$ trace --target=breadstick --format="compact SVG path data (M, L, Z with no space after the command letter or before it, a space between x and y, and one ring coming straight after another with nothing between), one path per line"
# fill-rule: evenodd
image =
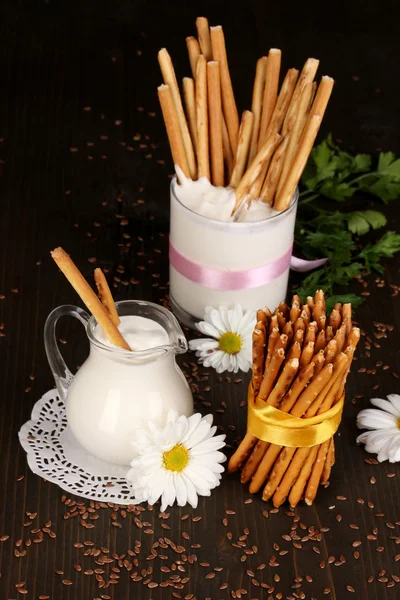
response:
M300 96L298 109L294 115L296 119L288 136L289 140L287 150L284 157L284 162L278 187L278 191L280 191L290 171L295 158L300 139L304 128L310 103L312 92L312 83L307 83Z
M288 390L294 379L299 367L299 361L296 357L287 362L284 367L281 374L278 379L274 387L268 397L268 403L272 406L277 407Z
M337 309L333 309L329 317L329 324L332 328L336 330L340 327L342 318L340 313Z
M289 137L285 137L275 151L268 169L264 183L261 190L260 197L262 201L272 205L281 176L284 163L285 156L289 141Z
M211 45L210 33L209 28L208 19L204 17L198 17L196 20L196 25L201 52L205 57L207 61L212 61L213 57Z
M323 389L325 388L332 377L333 371L333 365L328 364L315 376L311 382L298 398L297 401L291 410L291 414L298 417L302 417L306 413L306 416L310 416L306 412L313 403Z
M257 61L255 79L254 83L251 110L254 116L254 120L251 139L249 155L248 156L248 167L257 153L262 109L262 103L265 85L267 64L267 57L263 56Z
M197 60L196 75L196 106L197 128L197 146L198 174L199 178L204 176L210 181L209 152L208 117L207 94L207 70L206 61L203 55L200 55Z
M351 305L352 304L348 303L347 304L343 304L342 309L342 316L343 320L347 319L347 326L346 333L348 336L352 328L352 310Z
M281 348L273 352L272 358L264 375L260 388L258 398L266 401L275 383L276 378L280 368L285 356L285 351Z
M249 492L253 494L258 492L265 483L266 479L274 465L283 447L274 444L270 444L266 452L253 477L249 487Z
M210 27L212 51L213 59L220 63L221 87L223 91L222 99L223 103L223 110L229 135L230 142L233 153L236 154L238 142L239 123L239 119L232 87L227 58L224 35L222 26Z
M207 62L207 77L208 99L209 123L209 136L211 159L211 181L214 186L224 186L224 167L223 150L222 127L222 109L219 64L215 61Z
M201 53L199 44L196 38L192 36L186 37L186 42L188 51L190 64L193 78L194 80L196 77L196 73L197 61L198 57Z
M266 371L268 367L272 358L273 353L275 346L276 343L279 337L279 328L277 327L273 327L272 331L270 333L268 338L267 351L265 365L265 369Z
M322 485L326 485L329 479L332 465L332 461L334 453L334 438L331 438L326 457L323 470L321 479L321 483Z
M183 80L183 92L187 117L191 136L194 148L197 153L197 126L196 109L195 90L194 81L192 78L184 77Z
M338 352L338 349L336 340L332 339L326 346L324 351L325 361L327 364L332 363L334 359Z
M288 109L294 90L298 76L298 70L294 69L289 69L282 84L271 119L268 126L266 134L265 133L267 139L272 133L281 131L282 125Z
M253 126L254 116L252 112L247 110L243 112L239 131L238 144L229 186L235 188L237 187L244 174L246 167L250 144Z
M281 452L278 459L275 464L267 483L263 491L262 498L265 501L269 500L276 490L280 483L296 451L296 448L284 447Z
M311 451L311 448L298 448L295 453L280 483L278 488L273 497L273 505L277 508L283 504L286 499L302 468L307 458Z
M291 131L297 116L300 110L299 105L300 99L307 85L310 87L310 96L312 92L312 83L319 65L319 60L313 58L309 58L304 65L300 75L290 104L285 119L283 126L283 133Z
M310 342L314 342L315 344L316 335L317 325L315 321L314 321L310 323L309 324L306 329L305 339L304 340L305 344L309 343Z
M315 375L316 375L320 372L323 367L325 363L325 359L324 350L322 349L317 353L315 354L312 360L315 364Z
M277 210L282 211L289 207L293 194L302 174L317 135L321 122L321 116L317 115L314 115L305 128L299 145L297 154L291 168L291 170L285 182L277 196L274 203L274 208Z
M231 473L239 469L241 465L245 462L251 453L258 440L257 438L248 432L247 432L245 436L239 446L235 452L231 457L229 461L227 469L228 473Z
M317 456L312 469L310 477L308 481L305 493L305 501L307 505L312 505L316 495L318 487L321 477L327 452L329 445L330 439L319 446Z
M109 287L107 281L103 272L100 268L96 268L94 272L94 277L100 299L102 303L113 323L117 328L120 323L120 319Z
M222 127L223 149L223 153L224 159L227 175L227 179L229 182L233 168L234 158L230 143L229 136L226 124L224 115L222 115Z
M292 508L296 507L301 498L303 494L304 489L309 478L318 452L319 445L312 447L310 452L308 455L306 460L301 469L296 481L292 487L289 496L289 503Z
M183 108L179 89L171 59L167 50L164 48L159 51L158 56L159 63L165 84L169 86L172 96L180 131L189 169L191 179L196 179L197 172L195 156L193 146Z
M242 470L241 477L241 483L247 483L255 473L270 443L260 440L259 440L253 450Z
M323 329L321 329L318 334L316 339L315 346L315 351L317 352L322 349L324 349L326 344L325 335L325 330Z
M52 257L58 266L80 297L88 309L93 315L98 323L104 331L110 343L114 345L130 351L131 349L112 320L104 307L95 293L67 253L59 246L50 253Z
M312 362L304 367L300 372L294 381L291 387L284 397L280 406L279 409L285 412L290 412L297 400L300 395L306 387L309 382L313 376L315 368L314 362Z
M260 389L261 382L263 378L264 364L264 350L266 334L264 324L260 321L256 323L256 327L252 335L252 385L254 393L255 399Z
M314 349L315 343L311 341L307 343L309 344L305 344L303 349L302 352L300 360L300 368L304 367L310 363L314 354Z
M262 105L262 111L259 131L258 146L258 150L262 147L267 137L267 132L275 107L277 101L281 58L281 50L272 47L269 52L266 67L266 75Z
M305 128L306 129L311 121L315 115L319 115L322 119L324 115L330 96L332 92L334 81L331 77L323 76L320 83L311 108Z
M233 214L240 208L254 181L263 169L265 163L269 160L281 139L280 135L276 133L272 135L267 140L264 145L254 158L250 166L246 171L235 191L236 202Z
M158 87L158 95L166 128L174 164L180 167L185 176L185 177L191 178L191 173L190 173L185 150L179 126L179 123L171 91L168 85L164 84Z

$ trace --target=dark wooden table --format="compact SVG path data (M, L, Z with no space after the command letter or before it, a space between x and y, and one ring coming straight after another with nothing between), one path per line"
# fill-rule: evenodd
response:
M0 69L2 81L0 130L1 186L0 285L1 358L0 495L0 600L27 598L75 599L248 598L269 599L320 598L394 599L400 597L400 468L387 463L376 465L356 442L355 416L371 396L399 392L399 304L389 284L399 284L398 261L389 261L383 278L367 278L369 296L355 315L365 333L349 383L347 404L337 443L337 461L329 487L320 490L315 505L275 511L258 496L251 497L236 475L227 477L209 499L200 499L198 510L173 508L163 520L155 507L136 515L116 507L100 508L74 497L62 498L62 490L30 473L16 434L40 396L53 386L43 347L43 327L47 314L57 305L77 302L77 297L49 258L49 250L60 244L70 253L91 281L94 265L108 269L117 299L138 298L162 302L168 292L168 190L171 162L155 90L161 79L156 58L157 49L165 45L170 50L180 76L189 73L184 37L193 34L195 17L202 13L225 28L233 80L239 107L249 107L255 60L272 46L283 48L283 67L300 66L309 55L320 57L323 71L338 80L322 133L331 132L347 146L361 151L400 150L397 65L400 59L397 32L399 12L394 3L337 2L333 4L242 2L240 11L224 1L198 3L82 0L78 2L45 0L1 3ZM195 397L198 411L216 411L216 422L232 447L245 429L247 376L238 382L186 365L186 371L200 391ZM65 319L58 332L67 361L74 368L84 359L87 348L82 329ZM397 216L394 202L386 211L395 230ZM159 556L149 561L154 546Z

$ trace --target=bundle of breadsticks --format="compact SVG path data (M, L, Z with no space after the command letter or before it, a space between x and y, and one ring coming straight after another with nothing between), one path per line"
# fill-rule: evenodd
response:
M234 213L247 202L260 198L280 212L288 207L312 149L333 88L334 80L324 75L318 86L314 79L320 61L309 57L301 72L294 68L288 70L280 87L281 50L273 48L257 61L251 107L243 112L240 122L228 65L224 34L222 26L210 27L206 18L200 16L196 22L198 37L186 37L192 76L183 78L184 109L172 61L165 47L159 51L158 57L164 83L157 89L174 162L188 178L194 180L204 176L217 186L228 185L235 189L236 203Z
M253 334L252 353L252 377L249 389L249 404L260 401L281 411L302 419L324 414L331 410L339 401L343 402L346 380L349 372L355 349L360 337L360 330L352 325L350 304L336 304L329 316L327 316L323 291L317 291L314 298L308 296L306 304L302 305L300 298L295 295L289 308L283 301L272 315L267 308L257 312L257 321ZM288 498L290 506L295 507L302 497L309 506L314 501L319 485L328 482L335 455L333 436L322 443L305 447L287 447L261 440L251 433L247 433L229 462L228 471L233 472L240 468L242 484L250 482L249 492L255 493L263 488L263 500L271 500L277 508Z
M130 347L120 332L118 328L120 321L111 292L103 272L100 268L96 268L94 272L94 276L99 296L99 299L78 268L67 253L60 247L59 247L50 252L52 257L60 269L78 294L85 305L101 326L110 343L123 349L131 351Z

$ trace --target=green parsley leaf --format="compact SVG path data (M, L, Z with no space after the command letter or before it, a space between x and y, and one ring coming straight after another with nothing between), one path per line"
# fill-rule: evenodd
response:
M386 225L387 221L385 216L380 212L372 210L365 211L358 211L348 214L348 230L357 235L363 235L367 233L371 229L377 229Z
M384 269L380 262L382 258L390 258L400 251L400 235L392 231L387 231L380 240L374 244L368 244L357 256L365 261L365 266L368 271L374 269L383 274Z

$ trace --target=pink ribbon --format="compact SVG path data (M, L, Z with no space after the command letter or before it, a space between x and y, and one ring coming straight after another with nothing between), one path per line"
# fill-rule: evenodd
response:
M271 282L284 273L289 267L300 271L310 270L325 263L327 259L322 259L314 261L305 261L292 256L292 246L280 257L263 266L250 269L233 271L224 269L217 269L206 267L188 259L176 250L170 240L169 249L169 257L171 266L182 275L188 279L203 286L213 289L225 291L230 291L244 289L249 289L261 286Z

